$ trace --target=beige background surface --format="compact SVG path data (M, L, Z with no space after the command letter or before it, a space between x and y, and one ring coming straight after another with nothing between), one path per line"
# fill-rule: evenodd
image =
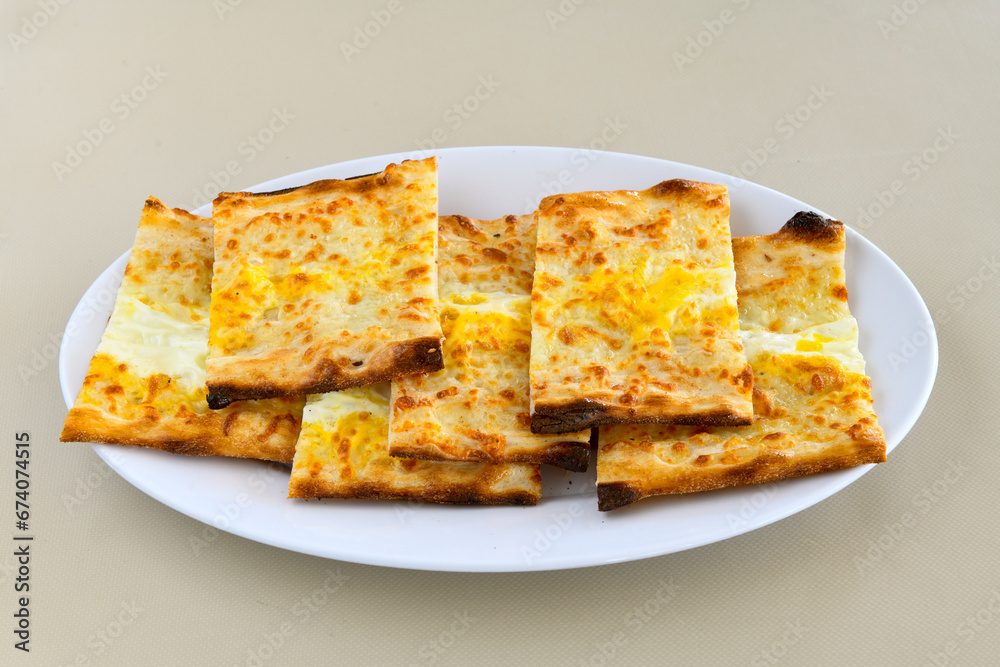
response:
M0 139L0 330L0 544L13 544L14 433L30 431L32 488L31 654L13 650L14 548L0 545L0 663L49 665L308 664L907 664L995 664L1000 657L1000 578L997 344L1000 239L995 204L1000 93L1000 4L984 2L766 2L614 3L594 0L490 3L436 2L275 3L229 0L157 4L18 0L2 4ZM626 126L607 149L676 160L745 176L843 218L889 254L916 284L937 320L941 354L937 385L922 417L889 460L834 497L777 524L714 545L633 563L560 572L492 575L415 572L325 561L223 534L196 556L190 542L203 526L144 495L108 469L88 446L57 442L64 412L53 355L68 316L87 286L130 245L143 199L152 193L174 206L189 207L227 162L236 162L235 188L323 164L426 146L522 145L591 146L608 122ZM496 85L476 111L456 124L446 112L475 91L481 76ZM346 578L327 602L306 616L297 605L321 587L331 570ZM390 6L399 11L355 54L341 47ZM254 153L240 144L269 124L276 109L288 118L269 144ZM88 134L101 138L92 152L66 171L52 166ZM630 614L654 598L661 581L674 584L668 602L637 624ZM859 216L899 180L893 202L868 221ZM809 118L794 127L786 120L818 90ZM758 166L740 167L771 138L776 149ZM916 173L910 160L926 151L935 161ZM266 638L284 630L280 647L269 651Z

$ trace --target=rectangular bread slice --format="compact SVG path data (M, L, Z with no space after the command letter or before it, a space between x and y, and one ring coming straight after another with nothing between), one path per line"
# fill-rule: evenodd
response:
M534 434L530 429L528 368L531 340L530 307L531 276L534 264L535 229L532 216L509 216L491 221L473 220L463 216L447 216L440 219L438 266L445 369L433 373L410 375L393 381L389 444L391 455L432 460L547 463L574 471L586 470L590 459L589 430L563 434Z
M870 379L864 374L865 364L858 347L858 326L848 309L844 270L845 232L843 224L811 213L799 213L773 235L733 239L743 341L754 375L754 423L746 427L698 428L679 426L620 425L600 428L597 471L600 510L612 510L651 495L693 492L738 485L768 482L885 460L885 440L873 409Z
M234 403L223 410L211 411L206 401L205 360L208 350L210 289L213 257L211 220L166 207L152 196L146 201L126 270L112 313L79 394L66 419L60 440L143 446L182 454L242 457L288 462L292 461L304 399L275 399Z
M726 186L672 179L643 191L590 192L550 196L542 201L536 213L538 239L532 297L531 396L532 430L539 433L556 433L612 423L662 423L704 425L744 425L752 420L752 377L739 336L735 280L729 225L729 204Z
M437 231L437 171L435 158L389 165L382 173L346 180L327 180L276 193L222 193L214 201L215 250L208 371L209 403L215 409L237 399L325 392L389 380L409 373L437 371L442 365L435 262Z
M444 503L534 505L541 495L541 478L537 465L440 462L397 458L388 454L389 390L388 383L309 396L304 413L303 424L294 459L288 494L289 498L411 499Z

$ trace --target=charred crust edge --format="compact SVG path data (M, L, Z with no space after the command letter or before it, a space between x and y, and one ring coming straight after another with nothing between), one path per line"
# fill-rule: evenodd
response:
M535 405L535 411L531 416L531 431L536 434L555 434L579 431L595 426L611 423L603 406L587 401L578 401L561 405L545 406Z
M144 210L149 210L156 211L162 214L174 214L175 216L184 217L194 221L203 222L208 219L194 214L184 209L178 208L170 208L160 200L153 196L148 196L144 204Z
M346 372L338 366L329 363L316 365L309 376L297 385L280 385L269 383L257 383L242 385L236 382L209 382L207 401L211 409L220 409L237 400L253 400L285 396L290 397L348 389L391 380L398 377L415 373L434 372L444 368L442 341L437 337L422 337L397 343L384 350L386 361L374 358L359 372ZM280 377L286 369L275 369L274 374ZM251 358L246 363L255 363Z
M331 488L322 483L305 482L291 485L287 497L304 500L326 498L365 500L414 500L444 504L465 505L506 505L525 506L536 505L539 497L527 491L516 490L500 494L484 492L479 488L452 487L430 491L393 489L390 485L367 483L351 484L341 488Z
M768 483L840 470L864 464L885 462L885 444L872 443L866 446L858 446L844 453L823 459L824 454L797 463L788 461L787 457L779 454L765 454L743 464L692 476L672 485L650 486L644 492L626 482L610 482L598 485L599 510L605 511L624 506L644 497L696 493L728 488Z
M390 163L382 171L348 177L341 179L324 179L288 188L264 192L222 192L214 199L215 203L219 203L228 199L245 198L257 198L279 196L297 192L307 193L311 192L322 193L342 187L347 183L351 184L350 191L361 192L387 185L389 181L398 175L400 167L405 164L419 162L419 160L404 160L399 163Z
M566 443L558 443L561 447L558 451L558 456L545 457L541 462L551 465L573 472L584 472L588 471L591 456L590 445L581 446L579 443L571 442Z
M232 385L210 385L207 397L207 402L211 410L218 410L226 407L236 400L240 400L239 395L239 388ZM259 396L258 398L263 398L266 396Z
M671 179L659 183L650 188L648 191L657 196L678 195L684 195L696 193L702 197L707 197L712 195L718 196L727 192L726 187L720 185L694 181L683 179ZM712 187L718 188L722 188L722 192L713 192Z
M785 223L779 232L805 243L814 243L819 242L828 243L837 241L843 234L844 225L839 221L826 218L814 212L808 211L800 211Z
M741 415L728 410L722 410L689 415L662 415L638 416L609 409L602 405L591 402L578 401L560 405L544 406L535 405L536 412L531 417L531 431L537 434L554 434L572 432L605 425L635 423L684 425L693 426L718 427L747 426L753 422L753 415Z
M598 510L604 512L613 510L627 506L645 497L644 493L634 486L624 482L612 482L608 483L601 483L597 485L598 501Z
M536 455L494 458L483 452L473 449L463 458L445 458L431 454L422 448L402 446L390 451L390 455L396 458L413 459L431 461L444 461L464 463L479 463L499 465L512 464L546 464L573 472L586 472L590 462L590 443L567 441L557 443Z

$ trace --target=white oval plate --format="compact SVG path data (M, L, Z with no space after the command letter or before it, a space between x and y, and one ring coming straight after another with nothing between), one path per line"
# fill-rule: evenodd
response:
M417 569L455 571L521 571L557 569L615 563L676 552L722 540L777 521L823 500L860 477L871 465L773 484L646 500L612 513L598 513L593 465L588 475L544 468L544 499L535 507L459 507L401 502L286 500L287 470L273 464L218 458L191 458L136 448L94 445L95 451L127 481L159 501L205 524L260 542L303 553L361 563ZM786 195L713 171L659 159L579 149L528 147L472 147L439 150L440 211L484 219L532 211L543 196L558 192L646 188L666 179L680 178L730 185L731 225L734 236L776 232L797 210L816 210ZM890 452L914 425L930 394L938 364L937 340L929 312L912 283L884 253L849 228L846 257L850 307L860 325L861 345L873 383L875 404ZM73 403L110 312L127 260L127 252L108 268L86 292L70 318L60 352L60 381L67 406ZM327 178L342 178L379 171L389 163L425 155L399 153L329 165L263 183L249 190L272 191ZM192 533L208 540L216 533L207 526ZM210 205L193 212L209 216Z

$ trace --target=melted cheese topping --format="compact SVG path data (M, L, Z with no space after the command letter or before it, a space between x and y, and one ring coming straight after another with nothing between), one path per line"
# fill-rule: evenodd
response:
M696 419L706 414L749 420L751 412L749 384L744 381L747 365L740 340L734 268L728 226L728 200L724 186L671 181L642 192L579 193L549 197L539 205L536 269L532 297L531 397L533 414L541 412L557 420L563 406L588 402L599 419L616 421Z
M289 488L289 497L341 497L414 498L444 502L497 503L514 502L536 502L540 494L540 477L536 466L422 461L392 457L388 454L389 386L385 383L309 396L303 415L303 425L296 448Z
M853 373L865 374L865 362L858 348L858 332L856 320L851 316L837 321L802 328L795 334L780 334L764 329L756 329L740 332L748 358L753 368L755 358L762 354L788 354L806 357L818 357L834 360L845 369Z
M214 203L215 253L207 382L237 396L266 386L274 395L293 395L366 384L407 372L440 367L428 342L425 361L409 349L441 337L434 266L437 240L437 172L434 158L388 166L381 174L343 181L319 181L288 192L272 194L222 193ZM399 369L381 367L395 359L418 367Z
M211 221L176 210L170 210L152 198L146 204L123 280L109 321L91 363L79 395L65 422L62 439L146 446L187 454L234 456L291 461L303 401L283 399L237 403L220 411L210 411L207 402L206 369L209 335L209 313L212 248Z
M507 296L490 299L482 295L468 295L472 298L452 297L442 306L441 317L442 329L445 335L444 352L447 357L456 361L459 366L473 363L478 353L507 352L530 344L530 330L528 315L530 311L530 301L529 297ZM458 305L463 301L472 301L470 303Z
M159 374L166 375L181 386L185 392L205 394L205 364L208 336L207 318L195 323L187 322L150 307L134 294L121 293L117 299L114 311L96 353L114 360L126 360L132 376L144 377Z
M433 459L502 461L509 460L544 461L547 448L577 442L582 448L589 440L588 432L554 435L533 434L530 430L528 361L531 341L529 296L468 294L451 296L442 306L445 368L435 373L397 379L393 384L393 417L390 441L394 452L416 454Z
M563 327L579 327L588 321L624 335L609 334L609 346L616 350L629 344L634 347L654 338L665 352L671 350L671 340L679 336L699 337L698 328L706 324L731 331L737 327L737 310L731 303L735 296L733 269L691 270L677 266L668 266L658 273L648 270L644 265L632 269L618 270L603 267L588 275L579 275L551 290L546 296L545 303L553 308L548 327L556 330L556 335L545 339L552 344L538 348L539 357L552 353L567 336L558 336ZM540 280L551 283L559 279L542 272Z
M884 439L872 409L871 386L858 345L857 321L847 311L843 275L843 227L839 223L795 235L788 226L776 235L734 240L742 340L754 375L754 423L748 426L731 428L704 428L628 425L601 427L598 460L598 490L618 484L643 495L697 491L725 486L773 480L884 459ZM824 285L822 276L833 282Z
M488 294L530 294L534 270L536 233L534 215L510 216L492 221L475 220L462 216L442 216L439 222L439 249L438 256L439 290L442 299L458 294L473 292Z
M448 242L442 244L438 260L442 294L441 323L445 339L442 346L445 368L432 374L403 377L392 382L393 406L389 445L393 454L440 460L528 461L580 466L590 452L565 452L575 444L585 451L589 438L589 432L541 436L530 431L528 362L531 348L530 283L522 278L533 267L534 255L524 248L534 248L534 228L515 215L493 221L453 218L442 226Z
M327 465L336 466L340 479L353 479L367 468L375 457L387 458L388 408L387 386L383 384L310 396L303 411L303 425L296 448L296 458L293 465L294 469L317 475ZM383 463L398 463L402 471L402 461L389 460Z

